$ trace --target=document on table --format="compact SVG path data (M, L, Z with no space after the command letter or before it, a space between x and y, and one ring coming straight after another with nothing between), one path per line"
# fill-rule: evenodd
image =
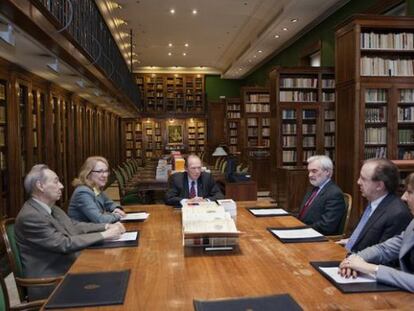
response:
M283 230L274 229L270 230L281 239L301 239L314 238L323 237L323 235L311 228L302 228L300 229L290 229L292 230L287 229Z
M337 267L319 267L320 270L328 276L333 279L334 282L341 284L345 284L364 283L369 283L376 282L376 279L372 276L365 274L360 274L355 278L351 278L353 277L347 278L343 277L339 274L338 273L339 268Z
M146 220L150 214L145 212L138 212L136 213L127 213L126 216L121 218L121 221L132 221L134 220L139 221Z
M260 209L258 208L253 208L249 209L253 215L257 216L278 215L288 215L289 213L283 209L279 208L273 208L275 209L267 208Z
M119 242L130 241L134 241L138 238L137 237L138 232L136 231L129 231L131 232L126 232L122 234L120 238L112 240L107 240L107 242Z

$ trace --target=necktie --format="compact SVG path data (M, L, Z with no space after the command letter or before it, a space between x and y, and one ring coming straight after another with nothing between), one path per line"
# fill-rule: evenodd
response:
M311 194L308 198L299 214L299 219L301 219L305 216L307 211L309 208L309 207L315 198L318 192L319 188L320 187L314 187Z
M345 248L349 251L351 251L360 234L365 226L368 220L371 213L371 204L369 204L365 210L363 215L356 228L353 232L346 245L345 244Z
M196 195L195 185L195 181L191 181L191 184L189 196L190 199L194 198Z

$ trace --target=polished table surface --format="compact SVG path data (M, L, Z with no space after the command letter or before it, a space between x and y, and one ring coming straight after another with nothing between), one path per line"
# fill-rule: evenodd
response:
M147 210L150 214L149 220L142 223L127 223L127 230L139 229L140 233L139 247L93 250L84 250L72 267L70 273L132 269L124 305L89 308L84 309L94 310L193 310L193 299L209 299L254 296L288 293L306 310L346 310L399 309L414 310L414 295L403 291L393 292L353 294L343 294L309 265L309 261L340 260L345 256L345 250L332 242L289 244L282 244L267 231L267 227L275 226L290 227L301 223L293 217L255 217L244 208L260 205L260 202L238 202L237 228L242 232L238 252L206 253L201 249L184 249L182 245L181 218L181 211L162 205L142 205L134 207L126 207L127 211Z

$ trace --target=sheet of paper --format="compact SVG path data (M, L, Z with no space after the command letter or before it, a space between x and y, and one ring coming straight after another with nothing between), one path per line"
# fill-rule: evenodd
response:
M138 238L137 237L138 232L136 231L132 231L130 232L126 232L122 234L120 238L113 240L106 240L109 242L113 242L130 241L134 241Z
M333 279L336 283L343 284L364 283L376 282L375 278L369 275L364 274L360 274L355 278L346 278L338 274L339 267L320 267L321 270Z
M272 209L266 208L264 209L250 209L251 212L255 215L285 215L289 213L283 209L278 209L280 208Z
M290 239L311 238L322 237L323 235L311 228L305 228L301 229L281 230L272 230L272 232L282 239Z
M126 216L121 219L122 220L144 220L148 218L149 214L150 213L143 212L140 212L136 213L127 213Z

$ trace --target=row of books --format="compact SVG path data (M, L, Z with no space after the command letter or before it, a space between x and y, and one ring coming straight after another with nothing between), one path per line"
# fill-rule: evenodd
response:
M330 119L335 119L335 111L333 110L325 110L324 112L324 116L325 120Z
M414 103L414 90L412 89L401 89L400 92L400 97L399 102L402 103Z
M305 119L316 119L317 115L317 110L311 110L307 109L302 111L302 118Z
M369 127L365 129L365 144L386 144L387 132L387 128L385 127L377 127L373 128Z
M387 101L387 90L383 89L367 89L365 92L365 102L368 103L386 103Z
M288 148L292 147L296 147L296 136L283 136L282 139L283 147Z
M238 143L238 139L234 137L231 137L229 140L230 144L237 144Z
M388 49L399 50L414 50L413 39L414 34L405 32L399 33L378 33L371 32L367 33L361 33L360 37L361 49L383 49L390 50Z
M282 110L282 119L296 119L296 110Z
M280 81L280 87L283 88L317 88L318 86L318 79L316 78L282 78Z
M241 105L239 104L227 104L227 111L240 111L241 109Z
M296 102L300 101L305 102L316 102L317 100L317 92L311 91L280 91L279 94L279 100L283 102L291 102L295 101Z
M412 129L399 129L398 132L398 143L401 144L414 144L414 130Z
M325 121L324 126L325 133L326 132L335 132L335 121Z
M361 75L364 76L414 76L414 61L411 59L390 59L378 57L369 57L365 56L361 58Z
M322 95L322 101L325 102L334 102L335 100L335 93L329 93L323 92Z
M307 137L303 137L302 144L303 142L303 147L315 147L316 141L315 137L313 136L305 136Z
M245 112L248 113L266 113L270 112L270 105L265 103L261 103L259 104L246 104L245 107Z
M386 158L387 156L387 148L385 147L368 147L370 148L365 148L364 153L364 157L365 159L376 158Z
M329 136L324 136L324 146L327 147L334 147L335 145L335 136L333 135L327 135Z
M316 124L303 124L302 126L302 130L303 134L315 134L316 132Z
M296 124L294 123L286 123L288 124L284 123L286 124L282 124L282 133L285 134L296 134Z
M367 123L382 122L386 122L387 116L387 107L385 106L380 106L382 107L374 108L366 108L365 111L365 122Z
M282 161L285 162L296 162L297 160L297 154L295 150L283 150L282 153Z
M399 148L399 154L398 159L407 160L413 160L414 158L414 151L412 150L406 150L403 148Z
M236 129L230 129L229 134L229 136L238 136L238 130Z
M310 158L312 156L316 155L316 150L307 150L303 151L303 157L304 163L306 163L308 158Z
M398 107L398 122L414 122L414 106L410 106L412 107Z
M268 94L247 94L247 102L260 103L269 103L270 101L270 95Z
M237 129L238 127L238 122L228 122L229 128L232 128Z

